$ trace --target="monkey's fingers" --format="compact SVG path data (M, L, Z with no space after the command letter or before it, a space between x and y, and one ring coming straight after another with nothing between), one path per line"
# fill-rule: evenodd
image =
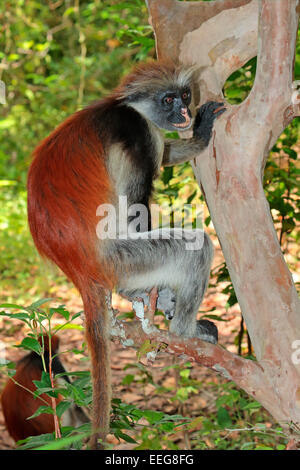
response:
M225 111L224 104L223 102L219 102L209 101L201 106L198 111L195 120L195 124L193 124L197 127L204 121L214 119Z
M213 112L215 116L216 117L217 117L224 113L227 109L224 105L224 103L220 103L220 106Z

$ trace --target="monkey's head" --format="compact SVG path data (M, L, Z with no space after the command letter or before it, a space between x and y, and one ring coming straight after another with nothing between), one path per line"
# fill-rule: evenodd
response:
M177 67L173 64L161 64L157 61L139 66L126 78L117 91L119 98L126 104L131 106L147 119L160 128L171 131L189 129L192 125L192 115L189 108L191 101L191 77L193 70Z

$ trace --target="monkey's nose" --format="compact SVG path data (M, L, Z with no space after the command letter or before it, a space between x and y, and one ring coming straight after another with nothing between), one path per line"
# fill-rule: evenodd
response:
M181 114L184 116L188 115L187 114L187 107L182 107L181 110Z

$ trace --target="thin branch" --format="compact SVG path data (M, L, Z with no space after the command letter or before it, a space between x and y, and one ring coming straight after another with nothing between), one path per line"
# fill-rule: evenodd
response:
M85 84L86 62L85 63L87 53L86 38L84 33L82 30L80 22L80 5L79 0L75 0L75 5L74 9L76 13L77 17L77 23L76 27L78 31L79 37L80 51L80 77L78 93L77 104L77 108L79 109L81 108L83 99Z

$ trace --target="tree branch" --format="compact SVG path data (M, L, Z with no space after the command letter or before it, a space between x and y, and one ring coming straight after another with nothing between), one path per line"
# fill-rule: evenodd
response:
M263 371L260 365L253 361L245 359L228 351L220 346L209 343L196 338L187 338L179 337L166 330L159 329L149 322L148 318L144 314L144 306L142 302L133 302L133 308L139 321L122 321L117 318L118 311L113 311L110 307L111 317L111 336L112 340L118 340L125 347L131 347L138 349L146 342L148 342L145 352L147 358L149 362L153 362L160 351L176 356L186 361L196 362L217 372L227 379L232 380L239 386L257 399L258 382L262 379Z
M261 0L259 4L259 35L257 69L254 85L246 101L240 108L240 119L246 114L255 122L257 130L261 134L259 138L260 144L264 134L265 145L263 153L257 153L263 165L267 155L281 133L297 112L297 108L292 101L295 91L293 87L294 63L298 19L297 8L298 0L290 0L271 2L267 0ZM244 134L248 131L244 128Z
M157 50L157 56L161 59L170 59L177 62L180 52L180 45L185 35L190 32L199 28L203 23L227 9L234 9L247 4L252 0L223 0L207 2L180 2L176 0L146 0L150 16L150 23L155 25L156 44ZM230 24L227 26L224 22L223 27L230 29Z
M257 50L258 12L258 0L253 0L242 5L238 5L234 8L224 10L202 23L201 26L186 34L182 39L179 58L181 63L188 65L196 63L201 74L199 78L199 84L201 91L201 103L219 96L223 97L222 89L227 78L236 70L241 67L253 57L256 56Z

